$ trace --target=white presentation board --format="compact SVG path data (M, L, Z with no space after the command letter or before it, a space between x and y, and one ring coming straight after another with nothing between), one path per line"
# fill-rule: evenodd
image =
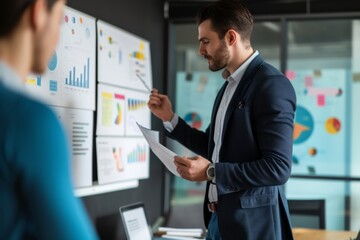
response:
M149 92L137 75L144 81L148 88L152 89L152 75L151 66L150 45L148 41L114 26L100 20L97 21L98 51L98 81L101 82L136 90Z
M89 16L76 10L66 7L64 14L63 23L61 27L60 39L51 59L48 64L48 68L45 74L41 75L31 75L27 77L26 85L30 92L37 98L39 98L49 105L55 106L75 108L91 110L95 110L95 85L96 37L96 23L95 18Z

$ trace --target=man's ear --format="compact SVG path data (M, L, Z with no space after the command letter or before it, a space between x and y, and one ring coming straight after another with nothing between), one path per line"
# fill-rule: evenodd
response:
M235 30L231 29L229 29L226 34L227 41L230 46L234 44L240 36L239 36Z
M44 0L35 0L33 4L31 6L30 13L30 17L31 25L35 31L38 31L43 28L46 23L47 15L47 2Z

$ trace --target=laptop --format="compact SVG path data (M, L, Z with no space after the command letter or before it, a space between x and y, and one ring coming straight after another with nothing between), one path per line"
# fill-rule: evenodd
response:
M121 217L125 231L127 239L130 240L164 240L169 238L157 237L153 237L153 235L147 219L146 214L145 207L143 202L134 203L120 207L119 209Z

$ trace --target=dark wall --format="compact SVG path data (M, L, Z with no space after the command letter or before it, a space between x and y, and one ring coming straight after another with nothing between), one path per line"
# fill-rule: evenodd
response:
M303 14L339 13L360 12L360 1L356 0L344 0L340 1L336 0L238 0L239 2L243 2L249 9L251 13L255 16L278 15ZM194 17L198 9L203 6L214 1L215 0L164 0L169 3L169 19L173 20L194 22Z
M164 58L164 54L165 48L164 39L163 0L132 0L128 1L120 0L68 0L67 5L70 7L112 24L150 41L153 83L156 88L163 92ZM101 239L125 239L125 234L121 224L121 221L118 210L119 206L139 201L145 202L148 217L151 224L161 215L163 215L164 169L160 161L152 154L150 162L150 178L145 180L140 180L138 188L91 196L82 198L89 215L93 222ZM152 116L152 127L155 129L161 129L161 123Z

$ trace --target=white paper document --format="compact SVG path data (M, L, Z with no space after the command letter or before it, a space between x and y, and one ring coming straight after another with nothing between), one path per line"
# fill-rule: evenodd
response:
M178 155L176 154L164 146L159 142L159 132L144 127L138 123L137 123L143 135L147 141L151 149L154 153L163 163L167 168L167 169L175 175L180 177L179 173L176 171L176 167L174 163L174 156Z
M204 237L204 233L202 228L179 228L163 227L159 227L158 230L160 232L164 232L164 235L162 235L163 238L176 239L180 240L184 240L197 239L197 240L201 239L205 239Z

